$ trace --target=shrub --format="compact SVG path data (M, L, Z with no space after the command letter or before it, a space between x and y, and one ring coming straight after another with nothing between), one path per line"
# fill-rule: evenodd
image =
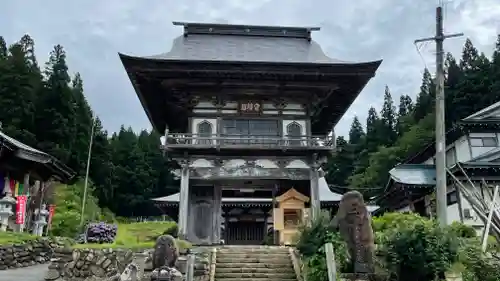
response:
M500 258L491 252L486 254L482 252L479 239L464 239L459 254L459 259L465 270L462 272L464 281L496 281L500 280Z
M477 236L477 234L474 228L472 227L456 221L455 221L448 227L450 231L450 232L454 234L458 237L467 238L473 238Z
M163 233L165 235L170 235L176 238L177 238L178 234L178 228L177 224L172 224L174 225L170 225Z
M399 280L411 281L412 280L434 280L435 278L444 279L444 274L452 264L456 262L458 257L458 240L455 235L448 230L442 229L432 220L427 222L406 226L402 226L394 231L390 231L381 248L382 253L385 260L387 269Z
M336 264L336 268L341 271L345 268L348 262L346 246L344 242L337 231L333 230L330 226L330 221L328 216L326 213L322 213L320 217L312 222L310 226L304 225L300 229L296 247L304 259L305 268L304 271L308 281L321 281L328 280L324 245L327 243L332 243L334 250Z

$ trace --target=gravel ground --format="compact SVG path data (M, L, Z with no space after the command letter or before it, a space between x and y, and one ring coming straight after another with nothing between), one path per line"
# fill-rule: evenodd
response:
M44 281L44 277L48 269L48 264L42 264L24 268L4 270L0 271L0 281L16 281L14 280L23 281Z

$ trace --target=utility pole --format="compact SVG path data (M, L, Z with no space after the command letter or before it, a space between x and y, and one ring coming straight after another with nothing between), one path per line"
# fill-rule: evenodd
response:
M435 132L436 136L436 159L435 163L436 169L436 193L437 215L440 226L444 228L447 224L447 193L446 170L446 151L445 128L445 107L444 84L444 55L443 40L449 38L463 36L463 33L452 34L448 35L443 35L443 22L442 7L441 5L436 8L436 33L435 37L426 38L415 40L414 44L429 41L435 41L436 45L436 102L435 106L436 114Z

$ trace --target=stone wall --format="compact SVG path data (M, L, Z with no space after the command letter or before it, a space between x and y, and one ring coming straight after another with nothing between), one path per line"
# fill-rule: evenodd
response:
M45 263L49 261L55 249L64 247L64 242L46 238L40 238L35 240L26 242L22 244L0 246L0 270L3 270L15 268L25 267L37 264Z
M140 272L144 271L144 276L148 276L148 273L152 271L152 250L136 252L124 249L104 249L100 250L84 249L66 249L55 249L49 269L45 277L45 281L73 281L96 280L105 280L121 274L127 265L132 262L136 263L139 267ZM211 248L205 247L200 247L190 250L196 256L195 269L195 281L209 281L209 272L211 257ZM182 273L185 273L187 253L181 253L176 266Z

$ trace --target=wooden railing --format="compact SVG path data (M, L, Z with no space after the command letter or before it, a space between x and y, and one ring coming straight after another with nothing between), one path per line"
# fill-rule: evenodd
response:
M250 147L255 148L265 148L269 149L280 148L287 149L310 148L330 150L334 148L334 141L332 137L298 136L285 136L281 137L273 136L258 136L236 135L214 135L184 134L177 133L175 134L169 134L166 141L166 148L186 147L209 148L215 147L218 148L246 148Z

